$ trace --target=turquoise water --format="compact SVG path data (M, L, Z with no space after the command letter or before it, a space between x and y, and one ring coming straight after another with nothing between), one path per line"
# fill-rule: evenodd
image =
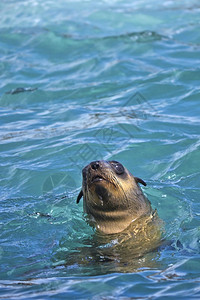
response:
M132 1L106 0L102 1L30 0L1 0L0 7L0 185L0 266L0 298L9 299L200 299L200 206L199 202L200 120L200 90L199 86L200 72L200 10L199 1ZM76 198L81 188L81 169L90 162L97 159L112 159L120 161L135 175L146 181L148 185L143 190L165 223L165 237L172 245L138 259L132 257L127 250L127 264L105 260L94 255L96 249L102 246L95 243L95 234L84 218L82 204L76 205ZM86 257L92 258L86 263Z

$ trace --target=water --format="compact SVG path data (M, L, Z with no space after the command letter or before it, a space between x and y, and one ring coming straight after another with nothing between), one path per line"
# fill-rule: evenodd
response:
M200 70L199 1L164 1L160 3L153 1L74 1L2 0L0 4L0 147L1 154L0 163L0 226L0 258L1 262L0 277L0 297L6 299L167 299L200 299L200 214L199 195L200 125L199 86ZM119 160L134 174L145 180L148 185L143 190L165 223L165 239L173 242L171 246L167 246L159 251L134 259L127 250L127 264L106 262L100 257L94 257L95 249L100 246L94 243L95 234L84 218L81 204L75 204L81 185L81 169L93 159L110 159ZM93 260L80 265L80 258L91 256Z

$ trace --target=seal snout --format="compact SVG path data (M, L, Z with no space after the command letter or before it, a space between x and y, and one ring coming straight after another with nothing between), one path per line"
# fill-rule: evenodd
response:
M99 169L100 166L99 161L93 161L95 162L91 162L90 165L93 170L95 170Z
M102 172L102 166L103 168L101 161L93 161L89 164L82 170L83 182L85 186L98 182L104 180L104 175L103 177L101 170Z
M102 166L100 161L95 161L91 162L88 166L89 172L91 175L91 183L98 182L104 180L104 177L102 175L102 171L101 173Z
M98 182L104 180L104 178L102 176L96 175L92 177L91 183Z

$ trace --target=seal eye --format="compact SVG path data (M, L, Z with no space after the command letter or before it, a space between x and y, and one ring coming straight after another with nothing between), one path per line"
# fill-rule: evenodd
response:
M116 174L121 175L123 174L125 170L124 169L123 165L120 163L116 161L112 161L110 162L114 169L116 173Z

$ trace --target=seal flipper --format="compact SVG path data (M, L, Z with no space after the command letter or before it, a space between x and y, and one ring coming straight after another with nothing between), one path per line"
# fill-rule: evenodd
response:
M81 190L77 198L76 202L77 204L81 201L80 200L83 196L83 191Z
M137 183L140 183L144 185L145 187L147 185L146 182L145 182L141 179L137 177L134 177Z

